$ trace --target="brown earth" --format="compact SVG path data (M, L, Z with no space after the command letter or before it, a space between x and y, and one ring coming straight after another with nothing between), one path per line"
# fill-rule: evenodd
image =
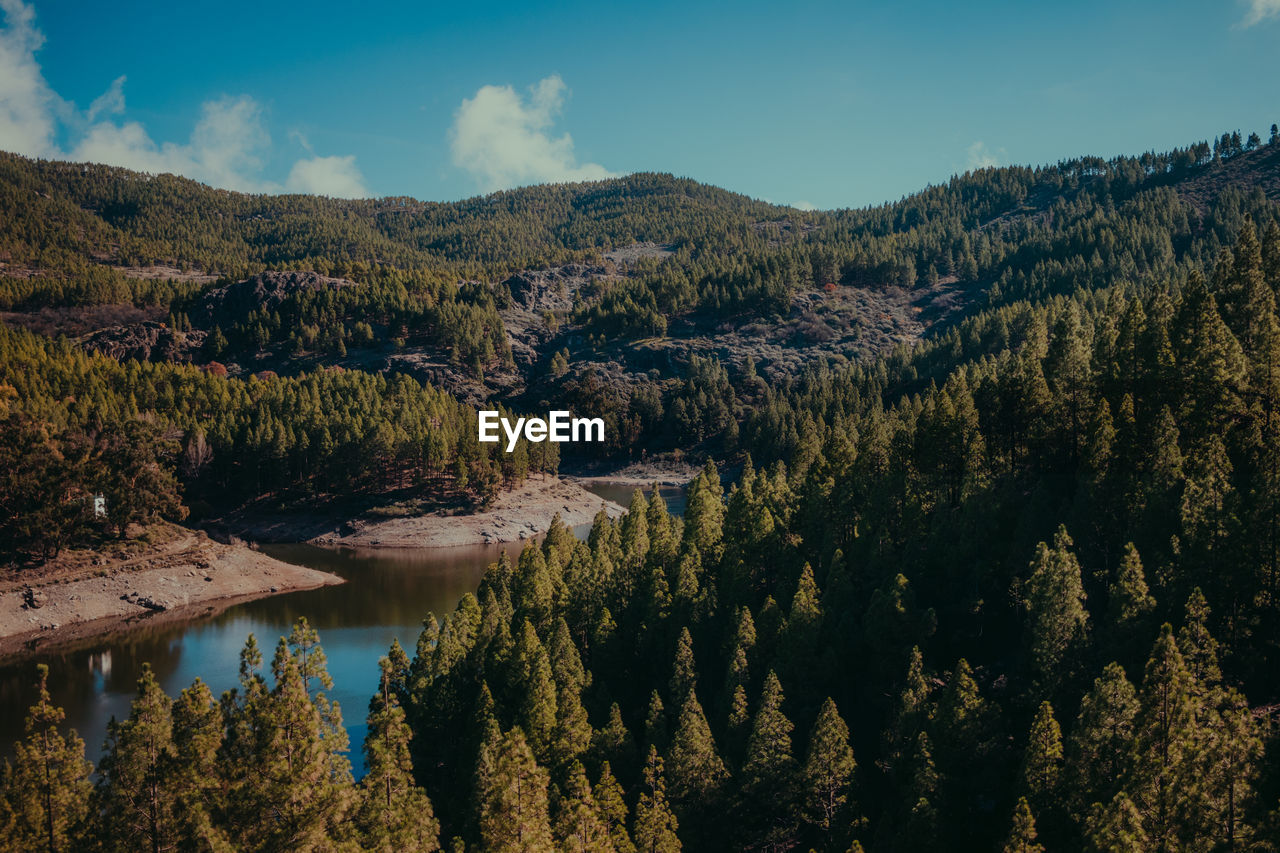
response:
M590 522L602 508L611 517L618 517L625 511L621 506L593 494L577 484L553 476L533 475L517 488L504 492L490 509L466 515L449 515L442 511L418 516L348 522L344 531L314 537L310 541L314 544L359 547L451 547L465 545L514 542L531 538L546 531L557 514L563 523L571 527Z
M129 278L156 280L166 280L201 283L209 283L217 280L219 276L196 270L183 270L173 266L159 264L148 266L118 266L113 268Z
M600 474L583 474L569 477L569 481L581 484L592 484L645 487L660 486L684 486L697 477L702 468L686 462L669 459L656 459L648 461L636 462L623 468Z
M217 543L202 533L175 527L163 527L146 543L133 543L114 552L70 552L36 569L8 570L0 579L0 659L118 629L142 621L180 620L219 611L234 603L277 593L341 583L340 577L276 560L242 545Z

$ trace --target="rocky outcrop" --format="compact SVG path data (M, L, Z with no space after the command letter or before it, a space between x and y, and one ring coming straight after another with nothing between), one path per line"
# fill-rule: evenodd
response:
M83 346L88 350L106 355L118 360L132 359L142 361L165 362L190 362L202 347L207 333L202 330L178 332L159 321L143 321L143 322L109 327L92 332L82 339Z
M274 310L289 297L301 291L337 290L358 285L350 280L323 276L313 271L267 271L244 280L209 291L190 313L190 318L196 325L210 327L215 324L226 325L239 321L251 310Z
M579 264L568 264L562 266L538 270L523 270L511 276L501 283L510 291L515 306L529 312L558 311L570 311L573 306L573 295L584 285L597 279L613 277L612 271L606 266Z

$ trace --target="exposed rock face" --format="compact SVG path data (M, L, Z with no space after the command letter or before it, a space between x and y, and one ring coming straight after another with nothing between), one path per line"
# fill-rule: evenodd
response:
M569 264L563 266L539 270L522 270L501 283L509 289L516 306L532 312L553 311L570 311L573 306L573 296L583 285L596 279L612 277L612 271L606 267L581 264Z
M202 330L176 332L165 324L157 321L146 321L139 323L116 326L98 330L86 336L82 341L84 348L119 360L130 359L159 362L189 362L202 346L207 333Z
M241 281L209 291L190 315L193 322L202 326L211 326L227 319L239 319L252 310L274 310L291 295L304 290L318 291L328 289L335 290L359 285L349 280L324 276L312 271L267 271Z
M602 254L606 260L617 265L628 266L642 260L662 260L675 253L674 246L657 244L652 242L640 242L617 248Z

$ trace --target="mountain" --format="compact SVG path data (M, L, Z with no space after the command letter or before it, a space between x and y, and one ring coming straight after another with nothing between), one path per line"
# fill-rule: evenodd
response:
M152 176L101 166L0 157L0 212L11 225L0 237L0 304L10 323L49 333L64 331L98 350L166 360L225 363L232 376L267 370L286 376L328 365L379 372L402 372L468 400L537 407L554 397L625 421L638 387L668 398L695 356L718 362L736 379L755 370L770 382L794 379L806 365L841 366L921 339L979 310L1130 281L1150 281L1208 267L1247 215L1261 216L1280 191L1280 148L1226 142L1128 158L1083 158L1044 168L981 169L880 208L802 213L667 175L640 174L597 183L532 187L444 205L399 198L352 202L302 196L255 196L216 190L171 175ZM348 280L355 286L330 291L259 284L279 271ZM677 431L639 414L646 444L682 445ZM180 343L141 347L138 340L158 343L160 322L185 339Z
M815 212L777 208L664 175L521 190L450 205L231 195L172 178L5 158L5 322L0 339L0 543L28 559L121 534L130 523L253 504L319 506L356 494L411 494L421 504L484 502L530 473L656 454L708 457L679 519L640 493L617 522L601 513L585 542L561 525L491 568L449 615L428 617L412 655L393 645L369 712L368 779L355 785L343 769L340 710L308 685L327 682L315 634L303 620L277 649L269 687L252 637L241 658L242 689L217 704L198 683L173 706L147 678L91 794L80 741L63 737L47 696L32 711L28 741L0 782L0 824L34 847L40 803L58 803L66 838L146 836L122 806L147 779L156 815L195 814L163 827L182 844L241 837L256 849L280 849L283 830L315 846L531 849L859 850L1268 850L1280 834L1275 716L1280 691L1280 133L1267 142L1234 133L1165 154L977 171L876 209ZM594 455L523 440L511 454L475 440L476 402L525 412L551 405L606 417L610 441ZM84 495L110 491L106 526L85 522ZM281 754L306 756L305 773L281 764Z

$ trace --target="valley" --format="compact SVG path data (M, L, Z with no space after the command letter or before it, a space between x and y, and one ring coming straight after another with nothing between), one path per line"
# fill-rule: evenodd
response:
M1280 467L1280 138L1231 132L1160 153L1076 158L1038 167L977 167L887 205L824 211L782 207L664 173L538 185L448 203L222 191L177 176L0 154L0 615L0 692L31 711L0 787L0 828L39 835L21 809L56 789L63 838L142 838L118 808L148 778L165 832L210 849L335 849L972 851L1266 849L1277 829L1275 708L1280 707ZM480 411L511 422L560 410L604 423L604 442L481 441ZM62 705L102 746L67 732ZM33 774L56 763L57 784Z

